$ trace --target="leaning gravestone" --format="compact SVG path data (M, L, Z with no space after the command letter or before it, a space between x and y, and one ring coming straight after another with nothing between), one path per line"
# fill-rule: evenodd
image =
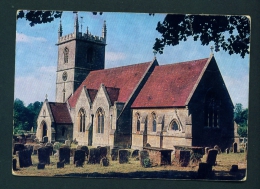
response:
M218 150L212 149L210 150L209 150L206 160L206 161L209 165L214 166L216 163L216 159L218 152Z
M19 151L19 162L20 168L24 167L28 167L32 165L31 152L30 150L26 149Z
M120 150L119 150L118 154L119 152L119 163L121 164L129 162L128 161L128 152L129 154L128 150L122 149Z
M237 153L237 143L235 141L233 144L233 153Z
M46 147L42 147L38 149L38 156L39 164L50 164L50 162L49 149Z
M13 156L14 154L15 156L17 151L21 151L21 150L25 149L25 148L24 144L19 143L15 143L14 145Z
M83 150L76 150L74 154L74 159L73 161L74 165L77 160L80 164L82 161L82 165L84 163L85 159L85 151Z
M105 147L101 147L99 148L100 152L100 158L103 158L107 156L107 148Z
M141 166L143 166L144 168L145 164L146 159L149 159L149 155L148 151L144 150L143 150L139 152L140 158L140 162Z
M119 149L117 148L113 148L111 151L111 157L112 161L116 161L118 158L118 153Z
M95 164L100 163L100 158L101 160L100 155L100 149L98 148L91 148L93 149L89 149L89 153L88 162L90 164Z
M68 147L61 147L59 150L59 160L60 162L64 162L66 164L70 164L70 148Z

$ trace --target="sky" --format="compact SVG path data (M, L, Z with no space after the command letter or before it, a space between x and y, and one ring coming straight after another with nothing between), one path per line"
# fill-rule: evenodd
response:
M58 31L60 20L61 20L63 29L63 36L73 32L75 14L72 12L63 12L61 19L55 19L52 23L40 24L31 27L26 19L18 19L16 27L16 48L15 71L15 90L14 99L19 98L27 105L36 101L44 101L47 93L48 101L55 101L57 58L58 47L56 45L58 37ZM80 31L85 33L88 27L89 32L94 35L101 36L102 32L102 27L105 19L107 26L107 42L105 58L105 68L109 68L140 63L150 61L154 59L153 47L156 37L160 38L160 34L156 30L157 23L163 21L165 14L156 13L153 17L146 13L110 13L106 12L101 15L94 15L90 12L78 12ZM249 54L242 58L238 54L230 55L222 50L213 53L234 105L241 102L244 108L248 108L249 77ZM194 42L191 37L188 40L176 46L166 46L164 50L163 54L156 54L157 61L161 65L199 59L205 58L209 57L211 52L210 48L211 44L208 46L202 46L200 41Z

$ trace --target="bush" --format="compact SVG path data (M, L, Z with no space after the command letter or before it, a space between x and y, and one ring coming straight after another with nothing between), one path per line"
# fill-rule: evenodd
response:
M145 158L143 161L143 164L145 168L151 167L150 159L149 158Z

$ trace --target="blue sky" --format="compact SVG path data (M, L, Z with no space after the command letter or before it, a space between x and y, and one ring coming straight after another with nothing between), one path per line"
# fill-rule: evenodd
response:
M57 67L57 48L56 44L60 19L57 19L53 22L45 24L36 25L33 27L29 26L29 22L24 19L17 20L16 37L16 53L15 76L15 93L14 98L19 98L27 105L32 102L39 101L44 101L46 93L48 96L48 101L55 101L56 65ZM103 23L106 19L107 27L107 41L105 63L105 67L108 68L151 61L154 56L152 48L156 37L160 37L159 33L155 29L159 21L163 21L165 14L155 14L155 16L150 16L146 13L136 14L138 13L104 13L101 15L94 15L90 12L78 12L80 22L83 16L82 31L86 32L87 26L91 34L101 36ZM248 107L249 62L249 54L244 59L237 55L230 55L222 50L214 54L216 60L231 97L234 104L241 102L244 108ZM160 65L204 58L209 57L210 53L210 46L202 46L199 41L195 42L189 38L186 42L182 42L178 45L173 47L171 46L166 47L162 55L158 54L156 56ZM61 19L63 28L63 36L73 32L74 22L74 14L71 12L64 12Z

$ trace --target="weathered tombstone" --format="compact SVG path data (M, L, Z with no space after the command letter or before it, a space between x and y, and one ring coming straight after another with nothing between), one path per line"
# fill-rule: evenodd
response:
M45 164L43 163L38 163L37 168L38 169L44 169L45 168Z
M112 161L116 161L118 157L118 150L120 149L116 148L113 148L111 151L111 157Z
M71 145L71 141L69 140L65 140L65 145L70 147Z
M212 165L211 165L207 163L199 163L198 176L198 178L202 179L210 177L212 170Z
M229 154L229 148L226 148L225 150L226 154Z
M91 148L93 149L89 149L89 153L88 162L90 164L95 164L100 163L100 152L99 148Z
M74 154L74 158L73 163L75 164L76 161L80 162L78 163L82 162L82 165L84 163L85 159L85 151L83 150L76 150Z
M19 162L20 168L24 167L28 167L32 165L31 153L30 150L26 149L19 151Z
M139 154L140 156L140 162L141 166L143 166L144 168L145 164L146 159L149 159L149 155L148 151L144 150L142 150L142 152L141 150Z
M25 149L25 148L24 144L19 143L15 143L14 145L13 156L14 154L15 156L17 151L21 151L21 150Z
M64 168L64 162L57 162L57 168Z
M105 157L101 159L100 164L102 166L109 166L109 159L106 157Z
M82 145L81 150L85 151L85 155L87 158L89 154L89 150L87 146L83 146Z
M17 169L17 161L14 157L12 161L13 170L16 171Z
M135 158L139 156L139 150L134 150L132 153L132 158Z
M233 144L233 153L237 153L237 143L235 141Z
M99 148L100 152L100 158L103 158L107 156L107 148L105 147L101 147Z
M38 149L38 156L39 164L50 164L50 162L49 149L46 147L42 147Z
M61 147L59 150L59 160L60 162L64 162L66 164L70 164L70 148L68 147Z
M121 149L118 151L119 155L119 163L121 164L129 162L128 161L128 151L129 150Z
M45 146L46 149L47 147L49 154L49 156L51 156L53 152L53 146Z
M49 137L45 136L43 138L43 143L48 143L48 138Z
M206 161L209 165L214 166L216 163L216 159L218 152L218 151L214 149L210 149L212 150L209 150L206 160Z
M238 165L232 165L230 171L231 172L237 172L238 170Z
M222 153L221 152L221 148L217 145L216 146L215 144L214 149L218 151L218 154Z
M209 147L205 147L205 154L208 154L208 151L211 149Z
M180 165L184 167L188 166L188 165L190 161L190 151L188 150L176 150L175 153L175 157L179 164Z

